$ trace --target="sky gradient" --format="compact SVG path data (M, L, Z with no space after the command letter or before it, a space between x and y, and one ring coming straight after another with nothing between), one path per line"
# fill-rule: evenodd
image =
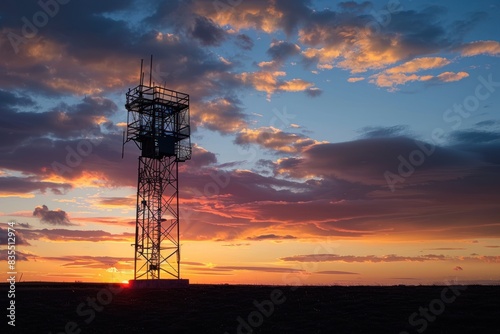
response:
M122 135L126 123L125 92L139 83L140 60L154 54L153 82L190 95L193 158L180 167L182 277L197 283L304 284L442 284L453 278L465 283L500 284L500 38L500 7L496 1L391 1L339 2L304 0L160 1L118 0L100 1L58 0L25 3L9 0L0 3L0 229L1 259L6 268L7 222L16 221L18 268L24 280L59 281L120 281L133 278L133 253L138 149L128 144L121 159Z

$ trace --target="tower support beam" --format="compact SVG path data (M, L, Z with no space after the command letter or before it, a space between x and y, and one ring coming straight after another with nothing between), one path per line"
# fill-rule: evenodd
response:
M135 270L134 279L158 279L165 274L170 277L180 278L180 254L179 231L179 210L178 165L174 157L165 157L161 159L155 159L144 157L139 157L136 225L135 256Z

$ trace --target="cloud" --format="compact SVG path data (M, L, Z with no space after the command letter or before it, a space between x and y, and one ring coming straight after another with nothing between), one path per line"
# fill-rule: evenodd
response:
M65 211L59 209L55 210L49 210L45 204L40 207L36 207L33 212L33 216L39 218L41 222L51 225L58 226L70 226L75 225L70 222L69 217Z
M347 81L351 83L353 83L365 80L365 78L363 77L350 77L352 78L348 78Z
M10 108L1 109L8 120L0 125L0 130L8 135L0 144L1 155L0 168L20 172L23 176L5 176L0 178L3 196L18 195L30 196L37 191L44 193L48 191L60 196L76 186L99 186L115 184L134 185L133 170L119 167L129 163L137 164L130 154L125 154L125 160L121 160L120 150L121 144L121 131L109 120L119 108L109 99L98 97L87 97L73 104L61 103L47 110L39 110L31 108L21 111ZM125 152L130 152L133 147L128 146Z
M353 272L343 271L339 271L330 270L326 271L319 271L314 273L318 274L335 275L359 275L359 273Z
M78 103L71 105L62 103L45 112L40 112L35 110L19 112L19 110L3 108L2 113L6 116L6 120L0 126L1 131L9 135L0 145L0 150L7 153L12 152L12 146L15 147L28 144L34 138L49 136L57 140L80 138L84 137L89 138L99 137L103 131L101 127L106 125L109 117L117 112L118 108L115 103L106 98L96 97L85 97Z
M454 257L442 255L430 254L418 256L400 256L393 254L382 256L369 255L365 256L342 255L332 254L312 254L308 255L299 255L279 258L281 260L287 262L334 262L357 263L376 263L399 262L416 262L439 261L462 261L495 263L500 262L500 256L485 256L463 257ZM456 270L462 270L461 266L455 268L461 268Z
M115 234L101 230L79 230L57 229L32 229L28 230L20 230L26 240L42 240L56 242L129 242L133 241L134 235L135 234L126 232Z
M459 81L469 76L470 75L466 72L456 72L458 73L452 72L443 72L437 76L437 79L443 82L452 82Z
M286 73L282 71L273 71L261 70L263 71L251 72L244 72L238 75L241 82L252 87L258 91L267 92L267 98L270 99L271 95L277 92L293 92L306 91L314 86L314 83L309 82L302 79L280 80L280 77L286 76Z
M224 98L219 98L210 100L205 102L201 105L195 107L192 120L195 126L205 127L205 128L225 134L234 132L247 126L247 117L244 113L239 100L229 97Z
M127 257L94 256L67 255L69 256L41 257L37 257L37 260L46 261L52 261L67 262L62 265L64 267L70 267L76 268L80 267L85 268L89 268L102 269L107 270L111 268L115 268L116 270L123 269L129 269L133 268L133 258Z
M405 125L395 125L397 126L383 127L379 127L371 126L365 127L361 130L363 138L378 138L399 137L404 135L409 132L409 127Z
M94 217L73 217L72 220L74 221L83 223L84 225L89 224L98 224L111 226L115 227L117 226L130 227L135 226L135 217L114 217L110 215L103 217L92 216ZM135 210L135 202L133 208Z
M281 28L288 36L297 29L297 25L312 11L308 6L310 1L296 0L270 2L263 0L257 0L249 2L239 2L234 10L232 6L221 2L216 6L205 1L198 0L191 2L191 10L201 15L209 17L221 26L229 25L233 28L238 31L246 29L255 29L263 31L267 33L272 33Z
M29 246L30 244L26 239L22 233L21 231L16 228L15 227L16 232L15 237L15 245L18 246L18 245ZM7 245L8 243L8 235L9 229L6 224L5 228L0 227L0 245ZM20 223L17 223L16 226L20 225Z
M305 271L301 269L282 267L260 266L224 266L214 265L211 263L206 264L197 262L184 262L181 264L186 265L194 268L189 268L191 273L192 272L199 274L229 274L236 271L254 271L259 272L282 273L304 273ZM232 244L228 246L236 246Z
M93 4L83 7L79 4L72 3L60 9L66 13L50 21L50 29L41 29L44 38L30 40L21 46L17 55L10 46L5 32L20 30L19 20L4 20L5 27L0 35L0 44L6 45L0 49L0 55L5 61L0 69L7 74L0 79L0 85L6 89L32 90L44 95L60 97L67 95L103 95L124 90L137 84L139 80L138 69L140 59L151 54L155 54L155 81L162 83L169 82L169 87L177 91L188 91L199 100L218 96L222 88L228 91L240 88L234 80L234 75L230 73L231 65L220 61L219 57L205 47L216 45L231 36L209 17L196 15L190 10L184 11L181 5L152 4L153 17L144 17L144 13L137 12L135 1L111 2L106 7ZM23 17L30 10L24 6L9 6L9 17ZM77 25L88 29L76 29ZM171 29L161 30L166 25ZM33 11L40 10L35 5ZM9 64L8 71L4 64ZM30 77L24 76L29 71ZM249 40L244 41L249 46ZM148 50L146 56L143 50Z
M226 247L236 247L245 246L249 246L252 244L248 243L232 243L230 244L225 244L221 246Z
M254 44L253 40L247 35L245 34L238 34L236 37L236 45L243 49L244 50L250 50L253 48Z
M384 71L389 74L408 73L415 73L420 71L425 70L433 69L442 67L451 63L448 59L441 57L424 57L420 58L416 58L407 62L406 62L401 65L390 68Z
M314 87L310 87L312 88L308 88L305 92L309 97L316 97L320 96L323 92L320 88Z
M441 25L439 11L432 11L425 9L421 11L400 10L391 15L391 24L379 29L370 29L370 25L376 21L370 21L371 16L360 11L368 8L359 8L355 15L351 12L336 12L329 10L318 11L310 15L310 19L299 29L299 40L304 44L310 46L302 53L307 64L316 64L318 68L330 68L337 67L348 70L352 73L361 73L370 70L384 69L398 62L406 61L414 57L433 53L448 47L452 44L452 36L447 36L447 32Z
M492 131L477 130L473 129L466 130L459 130L452 133L449 136L452 141L456 143L469 144L480 144L493 143L500 140L500 133Z
M188 218L190 229L183 231L183 238L198 240L243 240L260 235L292 235L298 238L319 238L329 236L358 238L373 235L415 235L414 227L419 226L419 235L448 239L467 237L475 238L500 234L500 230L494 218L499 214L497 188L500 184L498 169L500 163L493 152L499 148L495 141L436 146L401 135L408 129L404 126L366 129L367 138L341 143L318 143L298 149L275 161L269 160L264 165L277 173L266 177L255 172L242 170L219 171L208 168L201 173L186 175L187 183L183 194L189 202L185 207L190 214ZM413 151L433 152L425 157L425 161L414 169L412 174L395 185L394 193L390 191L384 174L388 171L398 175L402 159L408 160ZM272 136L259 139L262 131L249 132L252 136L238 138L241 145L256 143L262 147L279 148L296 139L282 143ZM215 175L225 186L205 192L206 184L215 181L210 175ZM466 198L461 195L465 192L471 195ZM210 204L217 197L217 205ZM482 221L480 228L475 222Z
M276 62L282 63L288 58L299 54L301 50L300 46L294 43L289 42L285 41L280 41L274 40L267 51L268 54L272 57L273 61L278 61Z
M272 272L273 273L301 273L305 271L301 269L288 268L278 267L273 267L251 266L217 266L213 269L219 270L244 271Z
M40 9L36 3L4 7L0 40L1 72L0 111L4 117L0 130L5 135L0 145L0 167L3 171L0 180L0 196L35 196L39 191L61 195L72 189L88 187L136 187L137 149L132 145L126 146L125 159L121 160L123 105L111 99L138 84L139 60L154 53L153 80L177 91L190 92L192 130L207 129L225 135L234 135L241 145L255 144L275 155L264 166L268 174L235 169L240 166L238 160L219 165L215 154L200 146L193 146L193 161L182 166L183 184L182 200L187 224L181 227L186 240L245 240L250 237L273 235L306 238L414 235L416 225L420 233L446 239L500 235L495 219L498 215L498 147L493 134L449 134L450 145L437 145L435 152L391 193L383 176L385 171L398 172L400 154L405 159L423 144L430 148L430 142L416 142L405 130L374 128L367 131L365 139L340 143L320 143L306 136L269 128L251 129L249 114L259 110L246 110L240 97L260 91L269 96L283 92L301 92L314 97L322 93L310 79L280 68L291 59L304 66L322 70L339 69L367 75L351 77L350 82L388 70L386 82L390 89L411 81L443 82L464 77L461 73L427 73L449 65L450 60L432 56L445 51L486 54L490 44L463 44L463 37L477 21L477 17L465 17L448 25L439 7L423 7L419 10L400 10L391 17L391 24L376 30L365 29L373 20L370 3L344 2L334 9L316 8L307 0L243 1L233 10L218 10L211 1L192 0L188 1L153 2L149 11L137 11L136 0L110 1L71 2L34 38L19 46L19 53L15 54L5 33L20 30L19 18ZM101 231L69 231L58 229L53 232L46 230L23 231L27 240L82 241L127 241L132 236ZM114 217L75 217L70 221L124 227L133 226L133 220ZM131 199L110 196L100 198L100 204L121 207L127 206ZM279 35L267 48L256 50L254 45L261 36L264 41ZM88 141L93 151L75 158L74 153ZM233 55L227 52L226 42L240 46ZM256 70L251 68L253 60L264 65ZM66 169L54 170L54 162ZM462 52L451 49L462 44ZM471 195L466 199L458 195L464 193ZM260 53L266 58L254 58Z
M244 129L237 134L234 142L239 145L258 144L264 148L273 150L284 153L296 153L302 151L307 147L318 143L318 142L303 135L299 134L285 132L273 127L264 127L256 129Z
M198 168L210 165L217 163L217 158L215 154L198 145L199 144L194 144L192 147L192 161L189 162L191 168L192 167L198 167Z
M225 40L226 36L226 32L216 24L210 19L202 16L199 16L194 19L194 22L190 32L192 36L200 41L202 45L206 45L217 46L221 44Z
M415 74L421 71L434 69L443 67L451 63L448 59L441 57L422 57L408 61L398 66L392 67L371 76L370 78L370 82L380 87L387 87L394 91L396 86L407 84L407 82L418 81L424 81L437 80L443 82L452 82L461 80L469 76L469 74L465 72L444 72L436 76L429 74Z
M348 263L365 262L371 263L394 262L415 262L438 261L448 260L444 255L437 255L431 254L414 257L400 256L393 254L382 256L377 256L373 255L363 256L341 255L333 254L313 254L311 255L299 255L280 258L280 260L288 262L290 261L299 262L344 262Z
M457 48L461 55L465 57L469 57L479 55L483 55L500 56L500 42L490 40L488 41L478 41L464 44Z
M434 248L426 249L427 250L442 250L440 251L447 250L445 251L450 250L466 250L466 248L452 247L442 247L438 248Z
M50 191L54 194L59 195L64 194L73 187L68 183L60 183L40 181L37 177L12 177L0 177L0 197L34 197L36 192L43 193Z
M342 9L342 10L355 11L365 11L365 10L373 7L373 5L371 2L367 1L360 3L353 1L344 1L346 2L342 2L338 3L338 7Z
M368 185L385 184L386 180L383 175L387 171L396 171L400 163L399 156L407 157L415 150L424 147L430 148L429 144L401 136L400 137L370 138L341 143L321 143L313 145L305 149L301 158L285 158L280 160L276 167L276 171L281 174L287 174L291 176L304 178L314 176L318 177L337 178L353 182L360 182ZM455 176L449 171L454 170L453 166L473 167L474 161L473 156L468 152L447 148L434 146L435 151L425 159L425 163L419 169L422 174L415 173L407 182L420 182L422 177L428 181L441 179L442 180L464 176L457 167ZM441 172L447 169L446 173Z
M17 250L16 251L16 261L29 261L29 259L35 257L31 254L27 253ZM8 249L0 249L0 261L7 261L9 255L11 255Z
M274 234L268 234L264 235L261 235L249 237L245 238L248 240L256 241L269 240L290 240L297 239L297 238L291 235L286 235L282 236Z
M380 87L386 87L393 91L395 86L403 85L409 82L420 81L428 81L434 78L432 75L425 75L421 76L414 74L409 75L401 73L395 74L389 74L382 73L372 76L369 82L374 84Z
M24 94L20 94L19 92L14 93L8 91L0 90L0 101L2 101L4 107L7 108L11 109L13 107L19 107L34 106L37 104L30 97Z
M16 226L20 227L19 226L23 228L30 229L32 226L28 223L20 223L18 222L17 221Z
M400 65L389 68L379 73L375 74L370 77L370 82L375 84L380 87L385 87L394 88L395 86L402 85L412 81L428 81L434 78L434 76L429 74L423 75L417 75L416 73L421 71L439 68L447 65L451 63L448 59L441 57L423 57L419 58L415 58ZM468 75L464 72L457 73L449 72L444 72L436 78L444 82L457 81Z
M486 121L481 121L476 123L475 125L478 127L486 128L491 127L497 127L495 126L500 125L500 121L492 120L484 120Z
M97 206L101 208L130 208L135 209L136 201L136 197L134 196L129 196L127 197L104 197L98 198L95 204Z

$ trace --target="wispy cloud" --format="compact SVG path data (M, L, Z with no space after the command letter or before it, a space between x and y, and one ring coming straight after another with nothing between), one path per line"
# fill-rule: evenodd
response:
M117 234L115 234L101 230L80 230L58 229L17 229L22 235L25 240L42 240L54 242L108 242L112 241L119 242L131 242L135 234L126 232Z
M439 261L462 261L494 263L500 263L500 256L482 256L464 257L430 254L418 256L401 256L393 254L382 256L369 255L365 256L340 255L334 254L309 254L307 255L298 255L280 258L280 260L288 262L292 261L295 262L326 262L367 263L401 262L416 262Z
M461 52L461 55L467 57L479 55L483 54L485 55L500 56L500 42L496 41L488 40L490 41L478 41L464 44L456 49Z
M360 275L360 274L355 272L341 271L329 270L327 271L319 271L314 273L318 274L333 275Z

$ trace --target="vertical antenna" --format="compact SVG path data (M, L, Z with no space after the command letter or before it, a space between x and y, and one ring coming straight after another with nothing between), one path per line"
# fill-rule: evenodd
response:
M150 68L150 82L149 87L153 86L152 85L152 77L153 61L153 56L151 53Z
M125 131L124 129L123 134L123 141L122 148L121 157L123 160L124 156L124 148L126 136Z
M140 84L142 87L143 83L143 59L141 59L141 63L140 74Z

